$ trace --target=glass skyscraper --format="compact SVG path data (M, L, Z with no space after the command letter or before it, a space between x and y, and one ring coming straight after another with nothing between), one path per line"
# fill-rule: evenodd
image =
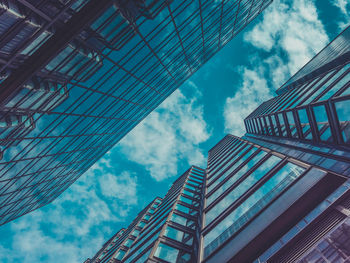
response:
M199 247L201 220L201 210L203 198L205 177L205 171L197 167L193 166L174 182L166 195L163 199L156 199L140 213L129 227L120 236L120 231L106 243L100 251L91 259L86 260L85 262L144 262L151 260L150 262L183 262L197 262L199 254Z
M198 248L198 258L177 257L182 254L170 243L163 246L161 241L157 247L154 239L145 235L140 239L135 239L135 244L141 242L146 246L139 246L140 257L127 254L122 262L168 262L172 263L189 262L214 263L221 262L236 262L303 263L310 262L327 263L350 262L350 135L349 131L350 103L350 28L347 28L277 91L277 96L263 103L244 120L248 132L241 138L228 134L208 152L207 168L203 176L204 180L202 194L197 196L198 210L195 214L200 225L200 238L193 241L193 251ZM175 231L170 237L174 239L185 236ZM148 246L147 256L140 256ZM165 235L171 230L159 232ZM99 262L96 258L91 262Z
M57 197L144 118L269 5L273 0L251 0L220 1L212 0L190 1L140 0L49 0L45 1L31 0L22 1L12 0L0 0L0 201L0 225L47 204Z
M340 200L350 197L350 184L347 176L343 173L337 173L317 165L311 165L298 158L306 152L300 151L298 157L293 149L257 140L253 140L247 135L241 138L232 135L228 135L209 151L207 174L205 201L203 209L202 247L201 262L297 262L304 253L334 226L347 220L346 211L350 208L347 203ZM334 221L331 216L323 225L318 224L326 210L331 210L339 219ZM298 243L295 239L303 235L305 239L303 244ZM281 251L289 246L292 257ZM312 235L308 233L312 226L317 227ZM278 257L278 251L283 256L285 261ZM287 242L295 242L297 247L292 244ZM345 170L350 168L349 162ZM350 233L343 233L346 237Z

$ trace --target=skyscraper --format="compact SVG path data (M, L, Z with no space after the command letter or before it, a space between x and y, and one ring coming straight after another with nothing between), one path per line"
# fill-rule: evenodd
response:
M174 182L166 195L163 199L156 199L153 204L159 200L152 214L148 210L151 204L142 211L133 222L115 242L116 238L119 232L107 242L99 252L91 259L86 262L144 262L148 259L152 262L159 262L156 260L184 262L196 262L198 259L201 218L201 211L203 196L205 177L205 171L197 167L193 166Z
M344 174L325 169L318 165L314 165L301 161L299 157L306 153L301 151L297 154L293 149L257 140L252 140L247 136L240 138L228 134L224 139L217 144L209 153L206 188L206 199L203 211L204 221L202 232L203 237L201 262L297 262L300 256L311 247L334 226L339 223L344 223L348 206L346 199L350 196L350 184ZM330 217L321 225L317 223L322 217L325 210L329 210L338 217L335 221ZM290 252L293 257L287 256L282 251L292 244L287 242L294 242L298 248L292 247ZM295 242L295 238L304 235L302 243ZM283 256L285 261L275 255L278 251ZM308 233L310 226L314 228L312 234ZM350 162L346 166L345 170L350 169ZM334 209L341 204L339 210Z
M313 199L320 198L315 209L296 223L280 232L278 240L259 256L260 262L348 262L350 254L349 210L350 206L349 176L350 172L349 123L350 113L349 109L350 65L350 29L348 26L344 31L283 85L277 92L278 96L264 103L245 119L248 134L242 138L270 149L279 153L294 159L326 174L326 178L331 178L322 191L316 191L313 195L305 194L304 198ZM335 184L344 181L338 188ZM328 190L327 197L321 198Z
M219 1L111 0L50 0L46 1L28 0L24 1L0 0L0 145L1 149L0 174L0 225L51 202L134 127L270 4L272 0L240 1Z
M152 250L150 262L199 262L203 263L222 262L267 262L271 263L318 262L350 262L350 150L349 146L350 88L350 28L347 28L278 90L276 97L263 103L245 119L247 133L241 138L231 135L226 136L209 150L204 189L199 207L199 220L201 224L201 238L193 245L199 248L198 259L190 261L172 256L173 248L165 249L162 255L155 252L162 251L162 247ZM124 262L146 262L147 257L130 257ZM142 242L147 242L145 237Z

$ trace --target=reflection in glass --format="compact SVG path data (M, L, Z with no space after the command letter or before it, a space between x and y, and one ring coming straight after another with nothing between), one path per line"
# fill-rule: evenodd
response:
M266 152L265 151L261 151L255 156L244 166L239 170L227 181L207 198L207 206L211 204L212 202L232 185L240 179L253 165L258 163L266 154Z
M289 127L292 137L296 138L298 135L297 131L296 124L293 114L293 113L294 112L290 111L286 113L287 119L288 119Z
M298 110L298 114L302 130L303 135L305 139L312 139L312 134L310 125L309 120L308 118L306 109L300 109L302 110Z
M313 109L317 125L317 128L320 135L320 139L323 141L328 141L326 140L331 139L331 131L330 127L326 110L325 105L319 105L321 106L317 106L313 107Z
M234 234L255 215L270 203L273 199L276 196L285 189L297 178L303 173L305 169L296 165L288 162L284 167L280 169L277 173L266 182L251 195L216 226L204 237L204 257L208 256L212 251Z
M242 182L229 193L221 200L211 209L207 212L205 217L206 225L210 223L218 216L227 208L239 198L249 189L256 183L261 179L282 159L273 155L269 158L254 171Z
M350 101L348 100L343 100L345 101L340 101L335 103L335 106L338 117L339 123L341 129L342 137L345 143L349 143L350 141L350 125L349 121L350 113L350 109L349 104L350 106Z

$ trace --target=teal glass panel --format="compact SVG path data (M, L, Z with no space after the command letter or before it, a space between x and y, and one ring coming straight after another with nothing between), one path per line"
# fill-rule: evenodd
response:
M306 109L300 109L302 110L298 110L298 114L303 134L305 139L312 139L311 127L310 126L309 120L308 118Z
M195 205L199 203L196 201L183 196L180 196L179 200L190 205Z
M279 121L282 134L282 136L286 136L287 134L286 128L283 116L283 114L281 113L278 114L278 119Z
M305 169L296 165L291 163L287 163L274 175L241 204L207 234L204 238L204 255L207 256L216 248L237 232L244 224L265 207L280 193L285 189L305 171Z
M181 225L185 226L189 226L194 224L194 221L191 220L182 216L176 214L172 214L171 218L170 220Z
M177 249L167 245L163 243L160 243L157 248L154 255L156 257L171 263L185 263L190 262L190 255L187 253L181 252L181 251Z
M320 135L320 139L323 141L328 141L326 140L331 139L331 132L328 118L326 110L325 105L319 105L321 106L317 106L313 107L313 110L317 124L317 128L319 132Z
M175 209L182 212L190 215L194 215L198 214L198 211L194 209L184 206L180 204L177 204L175 207Z
M297 127L296 129L296 124L293 114L293 112L291 111L287 112L286 111L287 120L288 118L289 127L292 137L296 138L297 136L298 138Z
M255 153L258 149L257 147L252 147L252 148L243 154L241 153L243 155L237 155L231 162L230 160L231 165L236 159L240 157L240 159L235 163L218 178L217 178L215 182L209 186L208 187L208 193L211 191L221 182L228 176L240 165Z
M214 201L225 191L232 185L236 182L251 168L256 164L266 155L266 151L261 151L255 156L244 166L238 171L227 181L207 198L207 206L211 204Z
M139 235L140 231L140 230L135 229L132 233L133 236L137 237Z
M278 125L277 127L276 117L275 115L271 115L271 119L273 128L276 135L278 136L279 134Z
M226 159L224 160L230 160L224 164L220 166L212 172L209 173L210 177L211 176L209 180L208 179L208 183L212 182L215 177L216 179L216 177L212 175L217 175L221 173L241 155L248 146L248 144L244 144L246 143L242 144L235 150L230 153L227 157L222 157Z
M150 253L152 252L150 251L154 248L152 247L151 247L141 256L143 257L141 257L135 261L133 262L136 263L144 263L146 262L148 258Z
M349 121L350 115L350 100L346 100L342 101L339 101L335 103L335 106L338 117L339 123L341 130L343 140L347 143L350 143L350 119Z
M205 220L205 224L207 225L210 223L226 209L232 204L236 201L248 190L268 173L282 159L273 155L266 160L242 182L229 193L221 200L211 209L206 213Z
M179 255L179 250L172 247L166 245L162 243L160 243L155 252L154 256L172 263L176 263L178 255Z
M344 68L340 70L334 75L325 83L315 91L312 94L303 104L304 105L306 105L310 103L325 90L331 85L332 85L335 80L342 74L344 73L346 69Z
M127 252L123 250L119 250L115 256L113 257L118 260L122 260L122 259L126 253Z
M142 221L137 225L142 228L146 225L146 223Z
M170 226L169 226L165 229L164 236L166 236L167 237L183 243L189 245L191 245L193 240L192 236L189 234L174 228Z
M319 101L326 100L327 100L330 98L337 92L346 84L350 81L350 72L349 72L344 76L343 76L341 80L340 80L328 91L319 99ZM343 67L343 69L338 73L342 73L341 74L336 74L339 75L339 76L343 73L348 69L350 68L350 64L347 64L347 65Z
M127 247L130 247L134 240L132 239L127 239L127 240L123 245Z

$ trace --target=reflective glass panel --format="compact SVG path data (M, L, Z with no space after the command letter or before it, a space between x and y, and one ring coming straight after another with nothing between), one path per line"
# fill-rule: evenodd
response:
M288 163L260 187L249 197L208 233L204 238L204 255L206 256L210 254L213 250L219 246L235 233L250 219L262 209L268 205L273 199L276 196L285 189L297 178L303 173L305 169L296 165L291 163Z
M273 155L263 163L254 171L242 182L229 193L221 200L211 209L206 213L205 222L207 226L210 223L218 216L227 208L239 198L256 183L266 175L281 159Z
M339 123L341 129L342 135L344 142L349 143L350 141L350 123L349 125L350 119L349 121L350 115L350 102L349 100L345 100L343 101L339 101L335 103L335 106L338 117Z
M319 105L321 106L317 106L313 107L313 109L315 117L317 124L317 128L320 135L320 139L323 141L326 141L331 138L331 131L330 127L326 110L325 105Z

